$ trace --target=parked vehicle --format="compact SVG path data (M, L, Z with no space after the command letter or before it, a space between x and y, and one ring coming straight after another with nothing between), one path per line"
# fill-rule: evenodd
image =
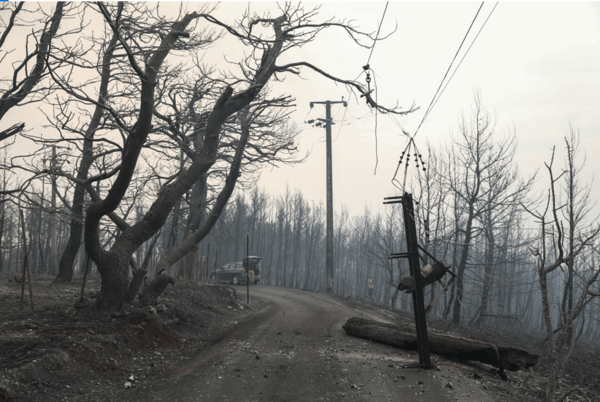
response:
M246 267L249 265L250 270L254 271L254 284L256 285L260 282L261 263L260 265L261 257L255 256L251 256L242 262L231 262L226 264L211 274L211 281L213 282L230 283L234 285L241 284L246 284L247 280Z

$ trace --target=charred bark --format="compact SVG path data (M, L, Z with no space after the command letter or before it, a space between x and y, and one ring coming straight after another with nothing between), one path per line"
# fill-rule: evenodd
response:
M436 281L444 276L448 269L444 264L436 263L432 265L428 264L421 270L422 282L421 280L422 288L432 284ZM414 293L415 289L415 280L413 276L409 276L411 277L404 278L398 283L397 289L403 291L408 294Z
M199 242L207 235L216 223L232 194L239 176L241 164L244 152L249 136L248 118L249 108L245 108L240 115L242 132L237 146L235 155L230 167L229 173L226 179L225 184L218 196L216 201L211 211L197 230L189 234L176 249L170 249L162 255L157 265L157 269L163 269L168 270L172 265L191 252L195 251Z
M94 140L94 136L104 114L103 106L107 97L107 90L111 73L111 62L118 37L116 34L113 34L102 60L102 75L99 94L94 114L86 131L83 143L82 157L77 174L77 179L81 181L76 183L73 197L72 214L70 225L70 233L67 245L61 257L58 274L56 278L56 282L71 282L73 274L73 265L82 241L83 225L84 218L83 214L85 195L85 186L80 182L88 178L89 170L94 160L93 150Z
M171 31L162 41L161 45L148 60L145 71L140 71L133 56L129 54L132 66L136 71L141 81L140 107L137 122L131 130L123 150L121 168L105 199L96 201L87 208L85 222L85 238L86 250L97 266L102 278L102 285L95 307L100 310L108 310L120 308L129 294L128 265L131 257L138 247L160 229L164 223L175 202L183 192L183 187L179 194L171 188L167 189L165 195L160 200L166 203L156 202L140 223L124 231L110 251L104 250L100 245L99 231L101 218L111 213L118 207L130 184L142 148L151 129L152 112L154 108L154 91L158 72L163 62L185 28L197 17L197 12L186 15L172 26ZM115 35L119 37L118 25L113 21L104 8L100 7ZM217 118L215 134L216 137L220 128L220 119ZM231 87L225 90L225 100L231 96ZM216 108L224 106L218 102ZM202 154L200 159L207 156ZM209 162L207 168L213 164ZM123 44L126 50L130 50Z
M464 361L470 360L477 361L502 369L514 371L526 369L533 366L537 363L539 356L517 349L474 340L447 335L428 333L430 352ZM402 328L396 325L378 322L356 317L349 319L343 327L347 334L392 346L410 350L417 350L417 337L412 328Z
M238 34L233 28L227 27L228 32L246 40L255 41L250 32L254 23L272 24L275 38L267 55L245 89L235 94L233 86L223 88L220 96L214 104L206 120L204 143L201 152L195 155L190 165L171 182L163 187L142 220L125 230L108 251L102 248L100 241L100 220L115 211L123 199L130 185L142 149L152 128L152 118L155 107L155 87L164 61L180 37L186 34L185 30L192 21L201 17L224 26L211 16L197 13L188 14L172 25L168 34L162 37L160 46L145 59L145 70L138 65L137 56L129 47L126 39L118 37L133 70L139 78L140 96L136 122L130 129L117 117L116 122L127 135L121 155L122 163L104 199L96 201L87 208L85 222L85 237L86 251L96 263L102 278L101 294L96 304L97 309L110 309L121 305L127 296L127 266L133 253L164 225L176 202L215 164L218 154L219 141L223 125L228 118L252 104L275 73L288 71L275 65L278 56L289 47L290 32L297 28L292 26L284 31L282 27L290 14L286 13L278 18L251 21L247 34ZM220 193L213 208L196 232L179 246L180 253L174 251L171 261L177 261L188 252L190 247L209 232L216 222L224 207L223 198L229 198L230 184L239 174L239 168L231 170L225 184L225 190ZM118 35L122 25L112 17L104 4L99 2L98 7L113 31ZM320 30L317 24L315 33ZM244 150L240 143L237 147ZM118 3L117 7L122 7L122 3Z
M35 51L28 55L32 60L35 56L35 64L25 79L4 92L0 98L0 118L1 120L12 107L16 106L34 91L35 86L40 82L47 67L47 60L50 50L52 41L56 35L65 12L64 7L66 2L57 2L55 10L50 20L47 21L47 27L42 33ZM13 24L14 20L13 18L9 26L5 33L9 32ZM6 35L3 35L0 42L4 42Z
M142 291L139 296L140 303L145 306L149 305L154 306L158 303L158 298L165 290L169 284L175 285L175 279L169 275L162 274L155 277Z
M0 132L0 142L16 134L19 134L24 129L25 125L25 123L20 123L12 126L11 127Z
M100 291L96 300L94 307L100 311L105 311L119 310L122 308L124 299L128 292L129 285L128 272L128 266L129 260L114 252L105 252L101 258L95 260L102 279Z

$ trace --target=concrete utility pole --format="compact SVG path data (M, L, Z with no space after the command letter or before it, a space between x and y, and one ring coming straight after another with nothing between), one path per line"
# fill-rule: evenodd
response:
M56 176L51 175L51 184L52 188L51 195L52 212L50 218L50 234L51 238L50 265L50 275L57 275L58 271L57 250L57 231L58 221L56 213ZM56 146L52 146L52 160L51 165L53 169L56 165Z
M311 109L316 104L324 104L326 108L326 119L317 119L325 123L326 133L326 162L327 192L327 255L326 259L327 273L327 293L333 293L333 276L334 272L333 243L333 208L332 185L332 153L331 130L331 126L333 123L331 116L331 104L343 104L344 107L347 107L347 102L343 101L332 101L310 102Z

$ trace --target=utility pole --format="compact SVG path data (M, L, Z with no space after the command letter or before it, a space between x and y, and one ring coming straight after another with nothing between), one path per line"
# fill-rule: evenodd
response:
M414 208L412 194L406 193L400 197L386 197L384 204L402 203L407 249L407 253L392 253L391 258L408 258L410 275L415 281L415 289L412 293L413 307L419 356L419 363L405 366L408 367L417 367L429 369L432 368L430 354L423 293L421 269L419 265L419 248L416 228Z
M333 293L334 256L333 255L333 207L332 184L332 152L331 129L331 125L334 124L331 117L331 104L343 104L343 106L347 108L347 104L342 97L342 101L332 101L310 102L311 109L316 104L324 104L326 108L326 119L317 119L325 123L326 133L326 175L327 183L326 187L327 191L327 254L326 260L327 274L327 293Z
M51 184L52 188L51 195L51 202L52 212L50 218L50 234L51 238L50 265L50 275L57 275L58 271L57 250L57 229L58 223L56 207L56 176L51 175ZM52 145L52 160L51 164L53 170L56 166L56 146Z

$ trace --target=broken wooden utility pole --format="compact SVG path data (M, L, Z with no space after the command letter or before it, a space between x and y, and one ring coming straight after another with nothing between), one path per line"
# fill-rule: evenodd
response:
M327 226L326 230L327 236L327 251L326 255L327 283L327 293L333 293L334 289L334 267L333 244L333 207L332 184L332 151L331 130L331 126L333 123L331 116L331 104L343 104L343 106L347 108L347 104L342 97L342 101L334 101L310 102L310 107L313 108L314 104L325 104L326 110L326 119L317 119L325 123L326 133L326 157L327 199L326 216L327 214Z
M424 302L421 270L419 264L419 256L416 226L414 216L414 209L412 195L405 192L403 196L399 197L386 197L384 204L400 203L402 204L407 247L407 253L393 253L390 258L408 258L410 274L414 279L415 290L412 293L412 297L419 354L419 363L411 366L429 369L432 367L431 363Z

